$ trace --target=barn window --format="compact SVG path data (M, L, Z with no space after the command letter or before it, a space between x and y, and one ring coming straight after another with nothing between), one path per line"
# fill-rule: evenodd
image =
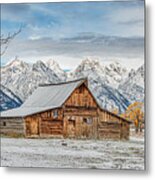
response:
M6 126L6 122L3 122L3 126Z
M93 122L92 118L84 118L83 121L87 124L92 124Z
M53 113L53 117L56 118L58 117L58 110L54 110Z

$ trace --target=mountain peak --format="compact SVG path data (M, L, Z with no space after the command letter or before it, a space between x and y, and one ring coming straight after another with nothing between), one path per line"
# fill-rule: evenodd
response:
M44 62L49 68L53 69L58 68L56 69L61 69L59 65L55 60L50 59Z
M49 59L45 62L48 64L49 64L53 65L58 64L55 60L51 59Z
M32 65L41 65L45 66L45 63L43 61L39 60L37 61Z
M65 80L66 79L66 75L65 71L61 69L59 65L55 60L50 59L46 61L44 61L44 62L47 67L53 71L57 73L56 74L60 77L61 77L62 80Z
M86 66L86 64L93 65L99 65L100 63L99 64L99 60L95 59L92 59L87 57L87 58L83 60L81 64L85 64Z
M118 74L123 74L127 72L128 70L123 66L121 65L123 64L118 63L120 62L115 61L113 62L108 65L107 66L108 69Z
M18 59L13 59L15 60L10 61L5 65L8 66L18 66L22 64L24 62Z
M15 59L8 62L4 67L14 68L15 66L15 68L20 67L22 68L30 66L29 65L29 64L17 58L15 58Z

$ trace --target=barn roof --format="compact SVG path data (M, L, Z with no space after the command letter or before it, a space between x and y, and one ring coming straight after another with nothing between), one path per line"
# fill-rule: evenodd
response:
M28 98L23 104L23 105L18 108L1 112L1 117L23 117L46 111L52 109L60 108L65 102L74 90L78 87L85 82L86 82L86 78L82 79L80 79L72 81L65 82L54 84L44 84L39 86ZM130 122L130 121L126 119L104 109L99 105L96 99L89 88L88 89L89 91L92 95L98 106L101 110L106 111L113 115L122 119L123 120Z
M63 83L55 84L50 84L40 85L28 98L23 104L23 105L18 108L1 112L1 117L22 117L45 111L51 109L57 108L62 106L63 104L74 90L75 89L83 83L84 83L86 79L79 79L77 80L71 81Z

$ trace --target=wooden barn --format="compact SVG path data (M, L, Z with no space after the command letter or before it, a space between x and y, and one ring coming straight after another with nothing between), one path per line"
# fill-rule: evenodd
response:
M12 134L23 135L26 137L58 137L65 138L88 139L128 139L129 137L130 121L127 120L119 116L101 108L90 90L87 85L87 79L81 79L77 80L63 83L55 84L42 85L37 88L34 92L25 102L21 107L11 110L5 111L1 113L1 119L0 123L1 127L1 134Z

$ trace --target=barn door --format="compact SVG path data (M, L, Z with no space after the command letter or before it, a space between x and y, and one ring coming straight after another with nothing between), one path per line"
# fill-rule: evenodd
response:
M67 134L69 138L71 138L75 137L75 121L73 120L68 120Z
M32 135L39 135L39 124L37 119L33 119L35 120L32 120L31 127L31 131Z
M31 119L27 120L26 124L26 128L27 136L33 136L31 137L35 136L38 136L39 134L39 120L36 118Z

